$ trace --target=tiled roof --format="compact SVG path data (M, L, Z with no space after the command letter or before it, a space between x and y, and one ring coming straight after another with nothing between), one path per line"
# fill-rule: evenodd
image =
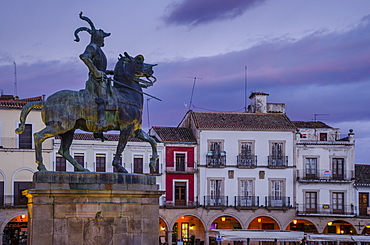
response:
M370 165L362 164L355 164L355 181L357 185L370 185Z
M75 132L73 140L81 140L96 141L100 141L102 140L98 138L94 138L93 134L91 133L76 133ZM105 141L118 141L119 139L119 134L105 134L103 135L109 139ZM144 141L134 137L130 137L129 140L131 142L142 142ZM61 137L59 136L54 137L57 139L61 139Z
M195 126L200 129L212 129L214 128L221 129L262 130L292 130L296 128L294 125L286 115L282 113L246 113L224 112L204 112L190 111L190 114L195 122Z
M158 137L159 136L161 141L166 142L171 142L196 143L196 140L194 136L191 131L187 128L181 127L161 127L155 126L151 128L157 133Z
M0 100L0 108L18 109L20 109L26 104L29 102L34 101L41 101L43 100L42 96L38 96L36 97L29 98L23 99L16 99L4 100Z
M292 121L293 124L298 128L333 128L324 123L319 121L314 122L312 121L313 122L296 121Z

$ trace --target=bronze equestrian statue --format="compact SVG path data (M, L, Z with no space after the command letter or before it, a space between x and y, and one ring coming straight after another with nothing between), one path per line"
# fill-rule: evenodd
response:
M21 134L25 128L26 117L33 108L37 107L42 109L41 114L43 122L46 126L41 131L34 133L35 150L37 167L39 171L47 171L42 159L42 143L47 139L58 135L61 136L61 144L58 153L64 157L79 171L89 171L81 166L70 154L70 148L75 130L80 129L89 132L100 132L112 130L120 130L120 135L118 145L112 164L120 172L128 173L127 171L120 163L120 158L130 136L134 136L145 141L149 142L152 148L152 155L149 165L153 172L156 168L156 163L158 158L156 141L141 129L143 104L143 93L142 89L153 85L157 81L153 74L153 65L144 63L144 58L141 54L133 58L125 52L123 57L121 54L113 72L113 79L106 77L105 66L93 68L96 65L87 64L90 70L89 79L86 88L79 91L63 90L55 93L50 96L44 101L29 102L23 108L20 115L20 126L15 130L17 134ZM93 92L89 86L89 82L93 75L97 80L96 86L105 82L107 92L104 98L104 118L106 122L106 126L101 127L100 104L96 102L97 94Z
M91 41L85 49L84 53L79 56L81 60L85 63L89 70L88 79L86 83L86 89L97 98L94 99L98 106L98 132L96 132L97 137L99 137L104 141L102 131L106 131L108 128L114 126L107 123L105 119L105 110L109 91L108 81L105 76L109 74L112 75L112 71L107 71L107 59L102 49L100 48L104 47L104 38L110 36L110 33L107 33L100 29L98 31L95 27L92 21L87 17L82 15L82 11L79 15L80 19L87 21L91 28L81 27L75 30L75 41L79 43L80 39L78 33L82 31L87 31L91 36Z

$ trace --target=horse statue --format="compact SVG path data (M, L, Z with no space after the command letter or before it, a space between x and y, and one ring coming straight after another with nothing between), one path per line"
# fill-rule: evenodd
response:
M123 57L121 54L114 70L114 79L108 78L109 93L106 103L105 117L109 127L103 131L116 130L120 130L119 140L114 158L112 164L120 172L127 173L127 171L120 163L120 158L130 136L149 142L152 149L152 155L149 165L152 171L155 171L156 163L158 158L157 149L157 145L154 139L147 134L141 129L143 104L143 96L142 87L152 86L156 81L152 67L156 65L147 64L143 62L144 58L141 54L134 58L130 56L125 52ZM63 90L55 93L50 96L44 101L29 102L22 109L20 116L20 125L15 131L18 135L24 131L26 118L30 111L36 107L42 109L41 116L45 126L41 131L34 133L35 152L38 171L47 171L42 159L42 143L47 139L59 135L61 138L61 144L58 153L68 160L78 171L84 171L89 172L89 170L81 166L70 154L70 147L72 143L75 130L80 129L89 132L97 132L98 116L97 104L95 102L95 97L87 88L79 91ZM136 63L138 57L141 62Z

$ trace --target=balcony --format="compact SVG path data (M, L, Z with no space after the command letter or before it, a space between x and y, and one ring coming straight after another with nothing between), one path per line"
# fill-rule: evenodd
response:
M288 156L274 156L270 155L269 157L268 155L268 167L271 168L286 168L288 165Z
M324 215L335 216L353 216L355 215L354 210L354 206L352 205L337 205L335 206L331 204L298 204L297 207L297 215L320 216Z
M187 200L189 201L183 200L175 200L167 201L165 196L161 196L163 197L160 197L160 206L164 208L180 209L189 208L195 208L199 207L198 199L196 198L197 199L193 201Z
M225 167L226 163L226 152L224 151L208 151L207 156L206 154L207 167L213 167L217 168L221 167Z
M354 178L354 172L353 170L349 170L337 172L334 172L330 170L326 169L319 169L317 170L305 171L301 170L297 170L297 180L301 182L329 182L327 181L334 182L348 182L353 180Z
M237 164L238 168L255 168L257 165L257 156L255 155L251 155L239 154L237 157Z
M291 207L290 202L290 197L282 196L278 197L274 196L266 196L265 199L265 207L276 208L287 208Z
M204 206L211 207L227 207L228 205L228 196L204 196Z
M165 172L168 174L193 174L197 172L197 169L194 167L193 166L196 166L196 163L187 163L183 166L178 166L177 164L175 167L173 162L170 162L165 164L166 167ZM173 167L168 167L168 166L172 166ZM188 166L192 166L192 167L188 167Z
M251 208L255 207L259 207L259 196L235 196L234 199L234 206L238 208L242 208L247 207Z

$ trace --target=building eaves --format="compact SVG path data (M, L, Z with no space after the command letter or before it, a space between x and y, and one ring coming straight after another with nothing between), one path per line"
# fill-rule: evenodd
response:
M302 141L295 144L300 145L304 145L302 146L311 145L335 145L348 146L353 145L355 144L344 141L313 141L315 142L309 141Z
M298 121L292 121L293 124L298 128L326 128L333 129L330 126L320 121L315 121L317 122L311 121L312 122Z
M153 126L152 128L156 133L160 139L161 142L182 143L190 143L194 144L197 143L195 138L191 131L187 128L183 127L167 127Z

